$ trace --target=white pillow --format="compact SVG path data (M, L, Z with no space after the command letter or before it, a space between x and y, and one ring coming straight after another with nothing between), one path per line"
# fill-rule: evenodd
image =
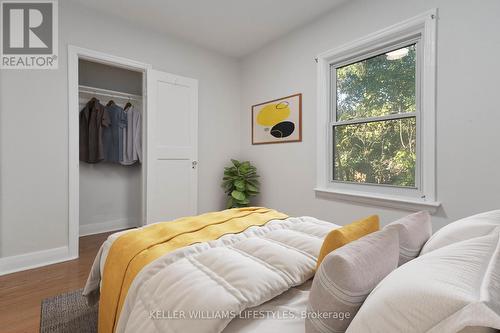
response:
M424 332L431 333L456 332L471 326L500 328L500 231L486 236L475 238L450 245L421 256L400 267L387 276L370 294L348 328L347 332L400 332L411 333Z
M464 218L447 225L433 234L421 250L421 255L450 244L465 240L490 234L495 231L495 229L500 228L500 210L496 210L487 212Z

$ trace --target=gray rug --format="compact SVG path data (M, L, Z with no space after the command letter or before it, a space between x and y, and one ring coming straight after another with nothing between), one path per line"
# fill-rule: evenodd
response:
M81 295L82 289L42 300L41 310L40 333L97 333L98 304L92 307L88 306L85 298Z

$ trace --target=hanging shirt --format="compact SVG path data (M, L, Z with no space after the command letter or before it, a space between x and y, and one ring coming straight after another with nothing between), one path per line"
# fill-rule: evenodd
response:
M142 162L142 147L141 143L142 129L141 116L140 112L136 110L132 105L131 107L127 109L127 126L125 132L123 144L123 158L121 161L121 165L131 165L137 162L137 161Z
M124 131L123 127L127 125L126 119L127 115L122 108L117 105L113 103L105 108L109 114L111 122L110 126L104 129L102 141L103 141L105 160L109 162L116 163L120 162L123 157L123 137Z
M124 159L124 156L126 147L126 143L128 124L128 113L123 110L125 109L121 109L120 117L119 122L119 161L121 164Z
M102 161L104 158L104 150L102 138L102 131L111 125L109 115L102 104L96 98L92 98L80 112L79 119L79 160L89 163L96 163Z

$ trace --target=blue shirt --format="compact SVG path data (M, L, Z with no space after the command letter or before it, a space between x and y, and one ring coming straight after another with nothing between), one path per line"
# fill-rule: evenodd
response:
M120 107L113 103L105 108L108 111L111 122L110 126L103 129L102 137L104 152L104 160L109 162L118 163L123 159L123 136L127 126L127 113Z

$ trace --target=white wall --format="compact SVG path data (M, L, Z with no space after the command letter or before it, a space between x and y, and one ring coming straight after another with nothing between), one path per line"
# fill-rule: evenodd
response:
M219 185L223 167L229 157L238 157L239 142L233 139L239 136L239 67L235 60L171 38L138 27L133 24L74 5L67 1L59 1L59 70L28 71L0 70L0 256L5 257L42 250L68 246L68 122L67 45L71 44L133 59L150 64L156 69L199 79L199 212L223 208L224 197Z
M500 140L500 114L496 97L499 91L500 19L500 2L496 0L476 2L471 1L435 0L414 1L388 0L366 1L359 0L347 2L308 26L301 28L242 60L242 130L241 141L243 157L254 162L260 171L263 183L260 204L282 210L291 215L310 215L343 224L372 213L380 214L383 224L408 213L403 211L366 206L315 195L316 139L316 66L313 59L318 54L419 14L431 8L439 8L438 34L437 95L437 185L438 199L444 204L434 217L434 225L436 229L457 218L490 209L500 208L500 155L498 147ZM303 92L303 143L251 146L250 105L291 94Z
M80 202L79 213L80 233L83 234L101 232L109 226L140 226L141 222L142 196L141 165L126 166L122 166L118 164L104 163L90 164L84 162L80 162Z

